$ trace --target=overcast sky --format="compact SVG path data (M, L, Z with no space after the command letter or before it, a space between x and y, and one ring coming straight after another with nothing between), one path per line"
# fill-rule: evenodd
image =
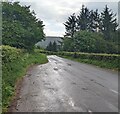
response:
M45 31L46 36L63 36L65 33L65 28L63 24L67 19L69 15L73 14L74 13L78 14L79 13L82 6L82 4L83 4L89 8L90 10L93 9L99 9L97 10L102 11L106 4L107 4L110 9L115 13L118 13L118 1L120 0L27 0L27 2L25 2L25 0L17 0L18 1L23 5L31 5L31 9L35 11L37 18L41 19L43 22L45 26L44 29L44 33ZM13 0L11 1L17 1L15 0Z

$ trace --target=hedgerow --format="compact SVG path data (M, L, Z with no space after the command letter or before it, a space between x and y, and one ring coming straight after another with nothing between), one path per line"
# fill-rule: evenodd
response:
M87 63L94 64L99 66L108 68L113 69L119 69L119 63L120 55L118 54L109 54L95 53L91 53L75 52L53 52L49 51L41 50L36 49L37 52L44 53L50 55L56 55L68 58L74 59L74 60L76 59L78 61Z
M5 112L6 111L8 106L9 106L9 104L12 99L12 97L15 93L15 87L17 80L18 80L23 76L25 75L26 71L26 70L30 65L35 64L39 64L46 63L48 61L46 57L46 55L39 53L34 53L36 52L29 54L31 53L27 53L22 50L8 46L1 46L0 48L2 51L2 98L3 112Z

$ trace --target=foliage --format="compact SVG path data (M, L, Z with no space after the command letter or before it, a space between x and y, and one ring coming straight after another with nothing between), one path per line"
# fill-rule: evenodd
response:
M63 49L62 50L67 51L71 52L69 51L74 51L74 47L72 38L66 37L64 37L63 42Z
M75 12L72 16L71 14L69 18L68 16L68 20L65 22L64 26L65 24L66 34L65 32L66 36L70 36L73 37L75 32L77 31L84 30L89 31L96 32L100 31L101 27L101 20L99 12L98 14L98 9L94 10L96 11L90 10L86 7L83 5L81 10L79 14L76 16L75 17Z
M83 5L81 10L78 16L77 17L77 22L76 20L77 24L77 31L83 30L95 32L98 32L98 29L102 28L101 27L101 23L100 14L98 13L98 9L94 10L96 11L90 10L86 7Z
M118 25L116 21L116 14L115 16L111 9L110 11L107 5L106 5L104 9L101 13L98 13L98 9L97 9L94 11L89 9L83 5L81 10L78 16L73 15L75 19L71 18L73 17L71 15L66 22L66 24L64 24L66 29L66 37L64 37L63 42L63 50L66 51L71 51L78 52L76 51L84 52L101 53L119 53L118 50L118 45L120 44L118 39L119 37L119 28L117 31L117 27ZM70 30L74 30L73 34L71 35L67 34L72 32L68 31ZM74 26L72 26L72 23L74 23Z
M57 44L54 40L53 45L53 50L51 50L56 52L57 50Z
M57 44L54 40L53 44L50 40L50 42L46 48L46 50L51 51L52 51L56 52L58 47L57 48Z
M13 62L13 60L17 60L21 55L22 54L20 49L18 49L8 46L4 46L3 44L2 49L2 63L5 64L9 62Z
M88 8L86 6L85 8L83 4L80 14L77 16L77 26L78 30L87 30L88 29L89 17L90 13Z
M111 40L112 36L112 34L116 31L118 24L117 23L117 19L115 18L116 14L115 16L114 13L110 10L109 9L107 5L106 5L102 13L101 14L102 27L102 31L106 40Z
M26 71L26 68L31 65L34 64L39 64L46 63L47 61L46 55L35 52L31 54L26 53L19 49L14 48L9 46L1 46L0 49L2 49L2 99L3 111L6 111L6 109L8 106L10 102L12 97L14 94L15 88L15 84L18 79L22 76L25 75Z
M44 26L42 21L37 19L35 16L35 14L33 10L31 13L30 8L30 6L22 6L18 3L20 2L3 2L2 5L2 16L3 20L2 29L2 40L3 45L8 45L19 48L23 48L29 50L33 49L34 46L36 42L37 42L44 38L44 34L43 29Z
M50 42L46 48L46 50L51 51L52 51L52 42L50 40Z
M76 18L75 14L73 14L69 16L67 21L64 23L66 30L66 36L68 36L73 37L73 36L76 31Z
M94 32L80 31L81 32L76 32L72 40L72 38L64 38L63 43L63 50L65 51L74 52L72 51L77 52L82 52L97 53L118 53L118 45L116 45L116 44L112 42L108 42L105 40L104 39L102 34Z
M98 13L98 9L94 10L96 11L91 10L90 13L89 17L88 30L94 32L101 32L101 25L102 27L101 22L100 14Z
M88 59L75 58L72 56L60 56L71 60L72 60L82 63L90 64L95 65L99 67L104 68L115 70L117 70L115 71L119 70L119 67L118 60L110 61L112 60L107 60L107 61L103 59L102 60L98 60L87 58Z
M74 33L77 31L83 30L95 32L102 32L107 40L112 36L112 33L116 31L118 25L116 19L117 21L116 15L111 11L113 10L109 10L108 6L106 5L104 9L101 13L98 13L98 9L97 8L94 12L94 10L90 10L86 7L83 5L82 4L82 8L80 12L76 17L75 14L75 13L69 17L68 16L68 20L65 22L64 26L65 25L66 32L66 36L70 36L73 37ZM72 35L69 34L72 33Z

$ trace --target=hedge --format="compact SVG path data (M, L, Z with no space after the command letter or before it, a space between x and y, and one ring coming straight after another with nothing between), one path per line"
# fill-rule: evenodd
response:
M85 60L90 60L91 62L94 61L98 61L102 63L103 62L105 62L107 64L111 63L110 67L111 66L113 65L114 66L110 68L120 69L119 68L119 63L120 55L118 54L112 54L98 53L90 53L76 52L54 52L42 50L36 49L37 52L44 53L50 55L56 55L66 57L64 56L69 57L70 57L83 60L87 59ZM90 63L89 61L88 63Z
M12 98L12 97L15 93L15 87L16 83L20 78L21 80L21 77L25 75L26 71L26 70L30 65L35 64L39 64L46 63L48 61L46 55L44 54L38 53L32 52L34 53L28 53L23 51L23 50L8 46L0 46L0 48L2 51L2 108L3 112L6 112L10 102L11 102Z

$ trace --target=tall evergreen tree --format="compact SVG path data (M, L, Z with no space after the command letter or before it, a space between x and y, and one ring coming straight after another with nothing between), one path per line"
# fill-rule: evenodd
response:
M52 42L50 40L50 42L46 48L46 50L51 51L53 50Z
M117 21L116 16L117 15L113 14L113 13L108 7L107 5L106 5L102 13L101 13L102 27L102 31L106 40L111 40L112 38L112 34L116 31L118 24L117 26L117 22L116 19Z
M53 50L52 51L56 52L57 50L57 44L54 40L53 44L52 48L53 46Z
M64 23L66 31L65 33L66 35L64 36L68 36L73 37L75 32L76 32L76 18L75 13L69 16L67 21Z
M94 28L94 22L95 24L94 17L94 11L92 9L90 12L88 25L88 30L91 31L95 31Z
M89 21L89 25L88 23L89 27L89 30L95 32L99 32L101 28L101 24L100 13L99 15L97 8L95 11L91 10L90 12Z
M89 17L90 13L88 8L86 6L85 8L83 4L80 14L77 16L77 29L80 30L87 30L88 29Z

